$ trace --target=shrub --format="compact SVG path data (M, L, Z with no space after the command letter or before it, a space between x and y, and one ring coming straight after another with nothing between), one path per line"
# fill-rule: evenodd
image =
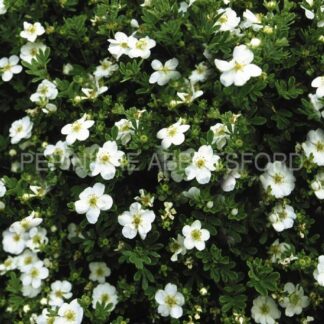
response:
M324 258L322 242L324 185L324 103L323 48L324 6L320 0L285 1L158 0L132 1L122 0L56 1L0 0L1 53L0 58L0 110L3 116L0 143L1 180L0 184L2 243L0 250L0 289L1 323L261 323L323 323Z

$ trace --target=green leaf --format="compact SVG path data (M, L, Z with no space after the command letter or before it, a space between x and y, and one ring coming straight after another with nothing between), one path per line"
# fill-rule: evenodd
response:
M250 279L248 282L248 287L253 287L256 291L262 295L268 295L269 292L277 290L280 277L279 273L274 271L272 267L264 262L263 260L257 258L252 261L248 261L247 264L250 269L248 273Z

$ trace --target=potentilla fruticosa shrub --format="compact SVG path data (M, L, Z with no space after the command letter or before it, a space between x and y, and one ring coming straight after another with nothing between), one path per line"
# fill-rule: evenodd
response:
M229 323L324 323L324 246L323 242L324 156L324 4L322 0L283 1L233 0L144 0L0 0L0 100L1 122L0 149L0 220L2 235L0 247L0 323L74 324L85 323Z

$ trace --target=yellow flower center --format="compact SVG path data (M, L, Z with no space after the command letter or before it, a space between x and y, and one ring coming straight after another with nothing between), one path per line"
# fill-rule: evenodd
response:
M167 295L169 296L166 296L164 301L166 305L167 305L171 308L177 304L176 301L176 300L173 296Z
M30 51L30 55L32 56L36 56L38 51L37 50L36 48L32 48Z
M78 122L74 122L72 125L72 131L77 132L79 132L81 129L81 124Z
M263 304L260 308L260 310L261 314L265 315L269 313L269 308L267 304Z
M316 150L319 152L323 152L324 150L324 142L319 141L314 145L316 146Z
M33 278L37 278L39 275L39 270L37 268L33 268L30 273L30 276Z
M167 132L169 136L170 137L174 137L176 135L177 131L175 127L171 126L172 127L169 127Z
M101 302L105 304L109 302L110 298L108 294L103 294L101 297Z
M24 264L26 265L31 264L33 260L32 256L28 256L24 258Z
M9 63L7 64L3 67L3 71L5 72L6 71L10 71L12 67Z
M13 236L13 240L17 242L20 241L21 238L19 234L15 233Z
M91 195L88 202L90 203L88 204L92 207L96 207L98 200L97 196L93 195Z
M275 174L273 177L273 179L276 185L277 184L282 184L284 179L284 178L283 176L279 174Z
M201 158L197 160L196 163L197 167L199 168L203 168L204 167L206 163L205 159Z
M67 310L64 314L64 318L70 321L74 321L76 320L76 316L75 312L74 312L71 310Z
M11 259L6 259L4 262L4 266L6 267L10 267L12 264L13 263Z
M38 92L42 94L42 95L46 95L48 91L48 87L46 86L42 86Z
M107 153L103 154L100 156L100 161L103 163L109 163L110 161L110 155Z
M32 34L36 32L36 27L34 25L30 25L32 26L28 27L27 31L30 33L32 33Z
M41 240L41 237L39 235L35 235L34 237L33 235L32 242L35 244L40 244Z
M289 300L291 304L296 305L300 302L300 298L298 294L297 293L293 293L289 296Z
M20 125L16 128L16 133L21 133L23 131L23 127L24 126Z
M141 215L137 214L136 213L133 217L132 223L135 227L137 229L140 225L142 221Z
M227 23L228 19L227 15L225 14L223 14L219 19L220 24L224 24Z
M196 241L200 241L201 239L201 231L198 229L194 229L191 233L191 235L192 239Z
M55 296L58 298L62 298L63 296L63 292L61 290L57 290L56 292L55 290Z
M279 213L278 211L278 216L280 220L283 220L287 218L287 213L284 211L280 211Z
M146 45L147 47L147 41L145 39L141 39L137 41L136 44L136 48L141 50L145 49Z
M241 71L243 69L244 65L241 64L236 62L234 67L235 71Z

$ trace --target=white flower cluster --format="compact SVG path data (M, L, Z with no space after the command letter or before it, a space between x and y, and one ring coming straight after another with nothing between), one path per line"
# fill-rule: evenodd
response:
M22 292L24 296L32 298L40 293L42 281L48 277L49 271L45 265L45 261L41 261L36 254L41 251L42 247L48 243L47 233L46 229L39 226L42 223L43 219L37 216L35 212L31 212L33 213L19 221L14 222L9 228L2 233L3 238L2 245L4 251L16 256L14 257L8 257L0 267L1 274L4 274L8 271L17 269L21 272Z
M308 297L304 295L304 291L302 287L298 285L295 286L292 282L287 282L284 287L282 300L280 302L280 306L285 309L285 316L290 317L301 314L302 310L308 306L310 302ZM277 305L274 300L270 297L260 296L253 300L253 306L251 310L252 317L256 323L265 324L273 324L281 318L281 313Z

